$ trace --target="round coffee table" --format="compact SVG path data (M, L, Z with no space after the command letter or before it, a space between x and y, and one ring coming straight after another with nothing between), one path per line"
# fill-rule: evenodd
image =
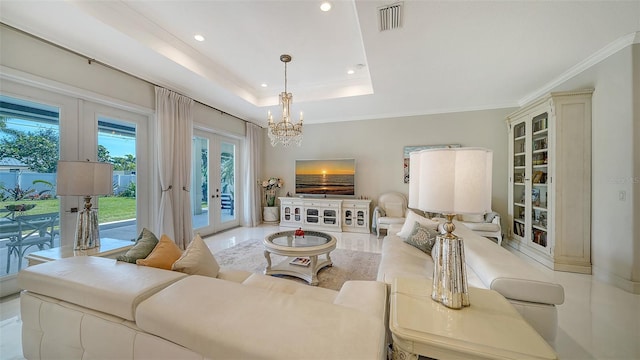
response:
M326 233L315 231L305 231L305 236L295 236L295 231L283 231L274 233L266 237L263 242L265 247L264 254L267 261L267 266L264 273L268 275L285 275L297 277L306 281L311 285L318 285L317 273L323 268L332 265L330 254L336 247L337 240L331 235ZM272 267L271 257L271 253L287 257L287 259ZM300 265L292 264L297 258L299 261ZM325 259L318 259L318 255L325 255Z

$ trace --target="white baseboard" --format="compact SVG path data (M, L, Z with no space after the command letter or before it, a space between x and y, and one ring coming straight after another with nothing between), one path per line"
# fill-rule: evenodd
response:
M633 294L640 294L640 282L625 279L617 275L613 274L608 271L593 265L592 268L592 274L598 279L605 282L613 285L624 290Z

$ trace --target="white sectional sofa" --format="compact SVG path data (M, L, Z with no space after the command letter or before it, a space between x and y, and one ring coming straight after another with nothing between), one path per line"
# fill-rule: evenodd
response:
M349 281L338 291L309 286L291 281L242 271L222 272L215 278L141 266L98 257L79 256L29 267L18 274L19 283L24 290L21 295L23 352L26 359L56 358L73 359L103 358L122 359L380 359L386 358L384 322L387 311L387 292L385 283L373 281Z
M454 233L464 239L466 268L469 286L492 289L502 294L541 335L548 342L553 344L557 333L557 306L564 302L564 289L539 270L490 240L480 236L464 226L461 222L454 220L456 227ZM413 246L406 243L404 238L396 235L402 227L394 226L389 229L388 234L383 240L382 256L377 279L390 285L395 277L416 277L433 278L433 261L431 256ZM473 307L473 298L470 303Z

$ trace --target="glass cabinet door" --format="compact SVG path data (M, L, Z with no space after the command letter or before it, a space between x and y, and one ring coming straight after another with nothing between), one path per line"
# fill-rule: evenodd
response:
M549 157L548 140L548 115L546 112L533 118L532 123L531 151L532 157L530 172L531 180L531 196L530 200L531 216L531 237L530 241L542 247L547 248L548 190L547 180L548 178L548 161Z
M353 211L348 209L346 210L345 211L344 220L344 224L349 226L353 224Z
M309 223L314 223L314 224L319 222L319 211L316 209L306 209L306 222Z
M362 210L358 210L356 213L357 225L360 226L364 226L365 224L365 212Z
M514 236L524 238L526 229L526 210L525 206L526 196L526 151L526 122L522 121L514 126L513 143L513 205L513 230Z
M327 210L323 210L323 223L326 224L330 224L332 225L337 224L337 214L336 210L331 210L325 209Z

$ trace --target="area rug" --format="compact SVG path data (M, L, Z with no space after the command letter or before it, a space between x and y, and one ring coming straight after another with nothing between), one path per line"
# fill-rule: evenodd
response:
M342 249L337 249L329 253L334 266L323 268L318 274L319 286L327 289L339 290L345 281L352 280L375 280L380 259L380 254ZM222 269L235 269L244 270L256 273L263 273L266 266L266 260L264 256L264 247L261 240L247 240L231 248L215 252L214 255ZM286 258L271 253L272 264L277 264ZM305 283L302 279L288 276L280 276L284 278Z

